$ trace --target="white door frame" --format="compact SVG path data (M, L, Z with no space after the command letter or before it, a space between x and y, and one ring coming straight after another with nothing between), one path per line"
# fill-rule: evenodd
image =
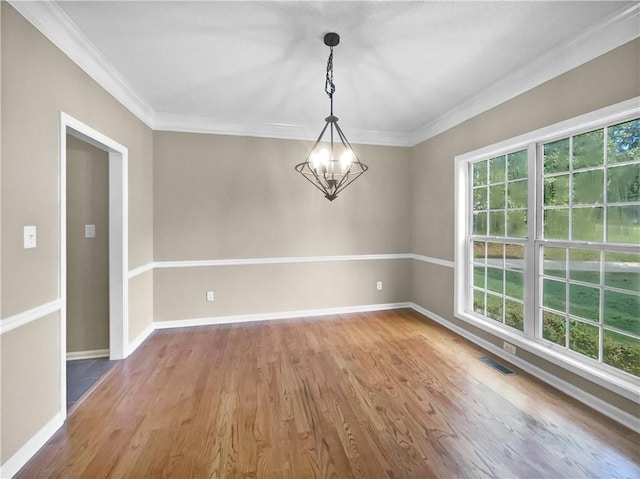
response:
M66 282L67 278L66 235L67 210L66 199L67 152L66 139L67 133L108 153L109 157L109 306L109 356L112 360L125 358L128 354L128 149L122 145L67 114L62 111L60 116L59 223L60 238L59 265L59 293L61 300L60 325L61 393L61 408L66 418L66 323L67 299Z

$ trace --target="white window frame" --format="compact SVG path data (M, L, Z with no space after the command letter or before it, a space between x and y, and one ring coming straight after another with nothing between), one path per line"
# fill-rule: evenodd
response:
M619 123L640 116L640 96L632 99L613 105L473 151L455 157L455 195L454 302L454 316L520 348L640 404L639 380L626 373L619 373L610 367L604 367L576 353L572 354L548 341L536 338L535 329L539 324L534 318L540 288L536 288L534 283L539 279L539 244L546 240L537 239L535 227L539 227L541 211L536 202L541 196L539 190L542 186L538 179L538 170L536 148L540 144L599 128L607 124ZM470 268L469 249L466 241L470 230L471 207L469 163L502 155L528 148L529 159L528 166L528 217L537 221L528 221L525 275L525 313L524 332L483 318L472 312L468 283Z

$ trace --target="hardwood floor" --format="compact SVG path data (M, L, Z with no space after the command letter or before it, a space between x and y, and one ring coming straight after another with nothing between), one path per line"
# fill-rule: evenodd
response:
M505 377L476 358L487 353L411 310L156 331L131 357L118 363L113 371L70 416L66 424L16 477L21 478L191 478L426 478L430 477L565 478L640 477L640 436L514 368L518 375Z

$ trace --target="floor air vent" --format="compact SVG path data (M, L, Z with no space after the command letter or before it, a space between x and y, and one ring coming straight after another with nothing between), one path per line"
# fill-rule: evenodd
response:
M493 359L489 357L485 356L478 357L480 360L494 369L505 375L515 375L516 373Z

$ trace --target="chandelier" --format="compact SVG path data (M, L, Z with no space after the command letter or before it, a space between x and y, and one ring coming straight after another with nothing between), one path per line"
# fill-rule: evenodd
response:
M322 191L328 200L333 201L338 194L367 170L368 166L361 162L338 124L338 119L333 112L333 97L335 90L335 85L333 81L333 47L339 44L340 38L338 34L332 32L324 35L324 42L330 49L326 70L325 91L330 100L330 115L325 118L325 123L320 134L305 161L295 166L295 170L300 173L317 188ZM329 139L323 140L326 133Z

